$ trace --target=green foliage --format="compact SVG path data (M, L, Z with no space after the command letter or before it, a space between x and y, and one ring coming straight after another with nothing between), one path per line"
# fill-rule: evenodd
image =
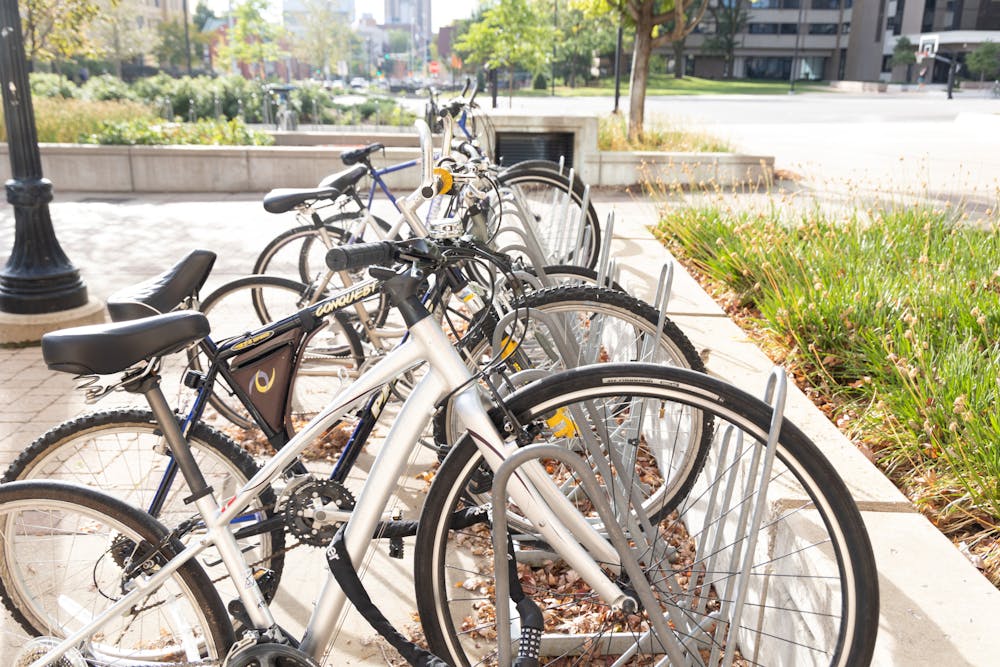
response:
M104 74L90 78L80 88L82 97L89 100L96 101L119 100L130 100L135 98L129 86L122 80L110 74Z
M986 41L969 54L966 59L966 65L972 74L978 74L980 78L995 79L1000 77L1000 43L996 43L991 41Z
M550 14L537 3L526 0L500 0L484 12L480 21L471 24L468 30L453 46L467 61L493 68L523 69L535 74L544 69L551 55L551 46L555 37Z
M997 416L1000 399L1000 239L997 229L962 221L945 211L913 207L826 214L818 210L804 212L799 219L785 222L777 212L743 213L709 206L673 208L659 226L659 234L704 274L724 284L740 303L756 311L760 330L767 333L787 365L832 402L839 422L854 425L850 435L865 442L889 473L906 484L934 479L933 493L912 491L911 496L959 516L985 516L994 527L1000 515L1000 421Z
M894 46L892 55L890 58L890 63L892 66L911 65L916 63L916 54L915 56L916 46L905 36L901 36L897 40Z
M81 138L98 131L103 121L125 121L135 119L155 120L155 116L149 108L144 105L133 102L105 101L98 102L76 99L64 99L57 97L38 97L33 99L38 140L42 143L78 143ZM0 141L6 141L5 125L0 121Z
M80 92L76 84L65 76L60 74L39 72L30 72L29 77L31 90L33 98L44 97L56 97L70 99L78 97Z
M547 90L549 86L547 77L542 73L538 73L534 78L532 86L534 90Z
M29 61L48 62L75 57L92 55L95 51L89 35L88 27L99 14L99 4L93 0L21 0L19 4L22 18L22 29L26 55Z
M339 60L346 60L350 44L351 31L345 15L339 11L337 5L327 0L305 0L302 30L293 42L293 53L301 60L319 68L324 72L328 72Z
M138 119L138 120L104 121L96 132L80 139L82 143L109 145L272 145L274 140L272 136L248 128L240 119L224 120L200 120L195 123L165 123L160 120Z
M282 28L266 20L263 15L268 5L267 0L245 0L233 8L234 25L230 32L228 41L220 47L218 54L220 61L224 62L234 58L238 61L253 66L261 80L265 79L264 63L274 61L286 55L285 51L280 47L278 41L282 35Z

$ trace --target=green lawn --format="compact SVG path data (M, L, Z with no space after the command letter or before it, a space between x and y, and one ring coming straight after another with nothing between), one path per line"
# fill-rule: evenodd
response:
M676 79L671 75L651 74L646 96L743 94L766 95L784 95L788 93L789 85L787 81L736 80L725 81L690 77ZM601 80L597 86L572 88L556 85L556 96L601 96L612 95L614 91L614 79ZM817 83L796 82L795 88L797 92L821 92L830 91L826 82ZM517 90L514 95L533 96L547 96L551 93L547 90ZM624 98L628 97L629 85L627 73L622 78L621 93ZM499 90L499 95L507 95L507 90Z

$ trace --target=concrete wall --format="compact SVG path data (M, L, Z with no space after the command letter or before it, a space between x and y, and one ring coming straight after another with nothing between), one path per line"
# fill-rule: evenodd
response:
M159 146L106 146L67 144L42 144L41 149L43 172L58 190L105 192L264 192L277 187L313 187L330 174L345 168L339 158L344 149L378 141L386 146L385 152L376 154L375 165L390 165L419 158L415 133L344 133L295 132L275 134L280 145L268 147ZM647 176L657 181L684 186L710 181L724 185L768 181L773 170L773 157L714 154L636 152L603 152L597 150L598 121L594 116L574 115L547 117L525 114L502 113L489 116L496 132L571 132L574 136L574 167L583 181L595 186L621 186L637 184ZM420 172L416 168L403 170L385 177L390 187L405 190L417 186ZM6 144L0 144L0 178L10 178Z

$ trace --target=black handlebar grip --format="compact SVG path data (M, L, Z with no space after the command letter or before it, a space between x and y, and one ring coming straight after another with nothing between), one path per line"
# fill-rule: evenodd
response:
M460 96L463 97L466 95L471 84L471 78L466 76L463 88Z
M479 91L478 79L476 79L474 85L472 94L468 102L468 106L473 106L476 96Z
M326 256L327 266L333 271L340 271L366 268L370 266L384 266L391 265L395 258L395 247L392 243L385 241L380 242L353 244L335 247L329 250Z
M432 186L423 186L420 192L422 197L429 200L439 193L440 193L444 186L443 180L439 177L434 177Z

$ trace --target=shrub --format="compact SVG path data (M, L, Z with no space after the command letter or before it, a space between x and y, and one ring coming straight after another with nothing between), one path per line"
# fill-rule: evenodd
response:
M98 131L104 121L122 121L142 119L152 121L155 117L151 110L144 105L133 102L110 101L94 102L85 100L39 97L33 101L38 138L40 143L78 143L85 137ZM0 123L0 140L6 141L6 126Z
M60 74L39 72L33 72L29 75L31 91L34 98L46 97L75 98L80 95L79 89L75 83L65 76Z
M533 83L533 90L546 90L548 87L548 83L547 79L544 74L540 73L535 76Z
M88 100L97 101L120 100L132 100L136 99L128 85L120 79L110 74L104 74L90 78L81 88L82 97Z
M129 120L109 121L102 123L97 131L84 139L83 143L110 145L271 145L274 139L269 135L249 129L240 119L222 120L200 120L195 123L171 123L147 118L139 120Z

